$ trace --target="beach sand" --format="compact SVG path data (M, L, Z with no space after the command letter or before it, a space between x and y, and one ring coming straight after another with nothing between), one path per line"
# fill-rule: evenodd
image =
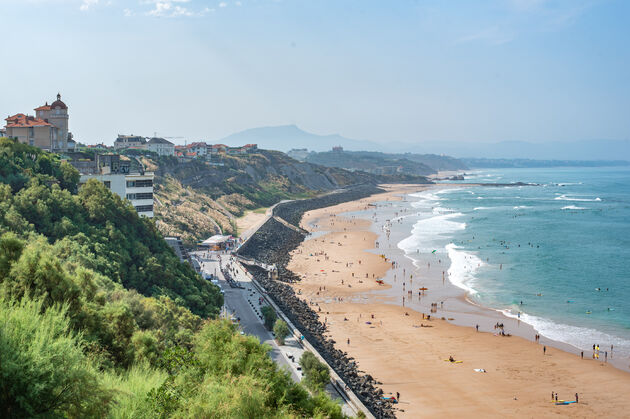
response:
M495 312L459 302L477 316L487 316L479 333L474 328L457 326L438 317L454 314L438 311L427 321L421 312L401 306L401 297L390 293L401 287L401 271L408 261L400 260L396 269L392 270L391 260L386 260L373 250L379 237L371 228L372 221L336 215L361 210L374 202L399 199L400 194L420 190L422 186L388 186L388 192L368 198L306 213L302 221L302 227L315 233L295 250L288 268L302 277L302 281L293 285L300 297L307 301L327 324L331 336L339 349L346 351L357 361L359 368L381 382L386 395L400 393L397 417L414 418L435 415L442 417L595 417L628 417L630 410L630 374L604 363L591 360L591 352L585 353L582 361L579 356L551 346L543 339L538 343L518 336L502 337L494 335L491 325L502 318L516 327L516 323ZM559 392L559 399L575 400L575 393L579 393L579 404L557 406L551 402L551 391ZM522 336L533 335L534 331L524 327L519 330ZM375 280L384 276L390 284L380 285ZM398 272L398 283L391 284L392 272ZM450 355L463 363L446 362ZM431 287L422 298L431 298ZM466 316L464 308L457 316ZM433 276L441 275L441 271L435 270ZM548 345L543 356L543 343Z

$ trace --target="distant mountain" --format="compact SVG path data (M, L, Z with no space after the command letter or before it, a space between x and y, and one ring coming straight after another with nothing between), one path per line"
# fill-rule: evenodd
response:
M220 140L228 145L240 145L248 143L256 143L262 148L283 151L306 148L310 151L329 151L335 146L342 146L344 150L363 151L376 151L390 153L405 153L447 155L459 158L556 160L580 160L584 161L607 160L630 160L630 140L590 140L567 142L553 142L537 143L522 141L504 141L495 143L472 141L453 142L449 141L431 141L405 142L384 138L382 142L346 138L338 134L326 135L319 135L307 132L293 125L253 128L233 134Z
M278 126L254 128L232 134L220 140L227 145L234 146L250 143L258 144L259 148L271 150L287 151L291 149L307 148L308 150L321 151L327 151L336 146L341 146L346 149L357 150L377 151L383 147L379 144L368 141L349 139L336 134L328 135L318 135L304 131L294 125L287 125L285 126Z

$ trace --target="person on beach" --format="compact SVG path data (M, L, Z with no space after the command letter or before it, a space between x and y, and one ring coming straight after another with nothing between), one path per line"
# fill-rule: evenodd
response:
M579 403L579 398L578 393L575 393L575 399L576 403Z
M348 346L350 344L350 340L348 337L347 342Z
M477 323L476 328L477 333L479 330L479 326Z
M554 391L552 391L551 394L551 399L553 402L554 398Z
M400 393L398 392L396 392L396 398L399 402L400 398ZM577 393L576 394L577 396Z
M547 354L546 353L546 346L543 346L543 355Z

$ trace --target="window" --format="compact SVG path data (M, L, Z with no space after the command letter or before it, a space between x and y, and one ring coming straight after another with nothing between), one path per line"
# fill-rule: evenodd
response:
M29 137L34 137L34 127L29 127Z
M144 180L127 181L127 187L151 187L153 186L153 182L150 178L149 179Z
M153 205L143 205L139 206L136 206L135 208L138 213L143 212L152 212L153 210Z
M132 200L149 199L153 199L153 193L149 193L151 192L147 193L133 193L127 194L127 199Z
M105 186L109 189L111 189L111 181L105 181L103 182Z

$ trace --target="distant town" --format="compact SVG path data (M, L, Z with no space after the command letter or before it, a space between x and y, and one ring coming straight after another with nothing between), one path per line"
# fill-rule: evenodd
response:
M150 153L158 157L170 156L184 162L201 159L211 164L225 155L241 155L257 151L257 144L248 144L237 147L230 147L224 144L211 144L201 141L183 145L176 145L165 138L118 134L113 146L102 144L84 144L75 140L73 135L69 130L69 108L58 93L55 100L35 108L35 115L20 113L5 118L6 124L0 131L0 137L12 138L22 143L60 154L62 158L76 168L81 175L80 185L93 178L100 181L123 199L128 199L140 215L153 218L154 196L153 191L154 173L146 170L134 154L139 155Z

